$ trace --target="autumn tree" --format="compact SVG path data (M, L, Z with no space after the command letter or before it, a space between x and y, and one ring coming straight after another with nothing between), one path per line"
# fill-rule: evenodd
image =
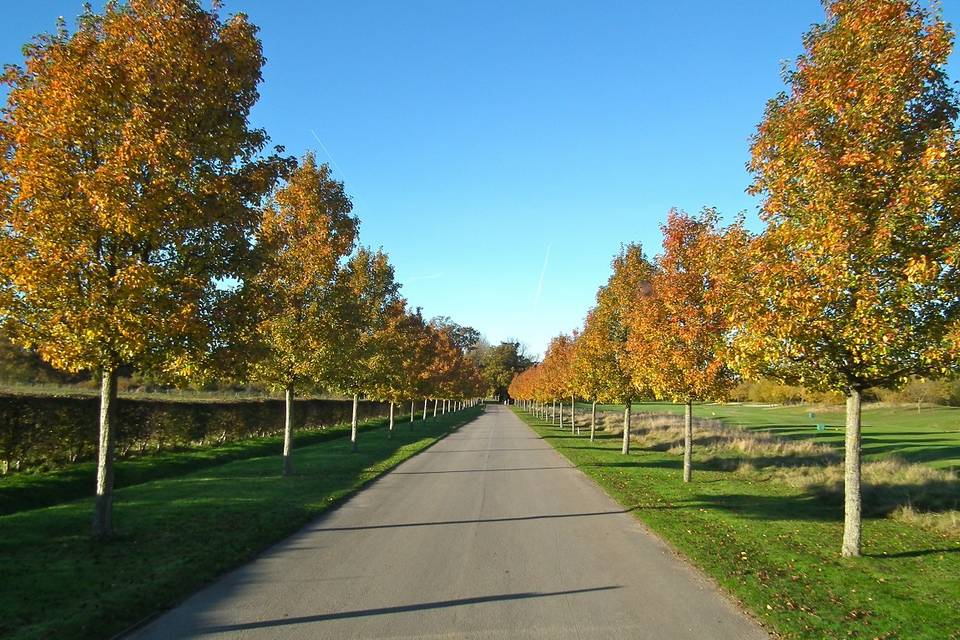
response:
M566 398L571 396L574 392L572 369L572 354L573 336L561 334L550 341L541 366L543 381L547 393L550 399L559 403L559 426L563 428L563 404Z
M429 394L430 368L433 358L433 347L434 341L433 330L423 318L419 308L409 313L402 327L403 339L403 352L400 381L404 396L410 400L410 422L414 422L415 408L415 400L424 398L424 420L425 416L426 398Z
M395 281L394 270L385 253L362 247L352 255L342 271L339 281L340 292L336 298L334 333L331 347L337 355L328 368L324 378L326 385L352 396L351 445L353 451L357 451L358 421L358 404L360 395L372 392L378 384L376 361L380 354L383 341L390 335L385 331L391 308L399 302L399 284Z
M341 262L353 249L358 230L358 219L350 215L352 205L340 182L333 179L327 164L317 165L313 154L307 154L266 209L257 238L263 265L252 282L254 306L259 316L255 331L253 376L284 390L286 403L283 456L283 474L292 473L293 423L293 400L297 386L316 383L324 379L327 371L340 365L339 350L340 327L334 312L343 305L337 296L352 295L337 287Z
M426 371L426 387L429 391L428 395L434 399L434 416L437 413L440 401L448 396L455 381L455 376L462 359L461 343L458 339L458 333L455 328L460 325L452 325L443 318L435 318L430 322L432 342L430 363Z
M418 324L422 323L419 313L414 314L407 311L405 301L398 296L385 307L384 320L377 337L377 348L369 361L371 389L370 394L389 403L388 437L392 437L395 418L395 406L404 400L413 398L411 380L416 380L417 373L410 371L409 363L418 356ZM411 403L410 417L412 422L414 410Z
M217 285L226 277L243 277L261 201L285 167L282 158L262 155L268 136L248 124L264 61L255 28L242 13L225 20L191 0L131 0L127 4L108 3L102 15L86 9L72 34L62 25L55 34L39 36L24 48L24 67L8 66L2 78L9 91L0 119L0 311L17 343L36 350L47 361L64 371L97 371L101 381L100 431L93 534L99 538L111 534L117 369L123 364L169 376L193 376L200 372L219 304L231 294Z
M955 124L958 113L957 97L944 72L954 36L937 9L929 10L911 0L834 0L825 3L826 20L804 36L804 53L784 75L790 90L771 99L751 145L752 192L763 196L762 215L767 227L753 248L756 262L738 321L736 344L742 369L810 387L843 391L847 398L843 556L859 556L861 531L861 396L868 386L895 386L911 375L941 375L957 362L948 340L960 314L960 161Z
M728 316L726 310L731 291L729 275L744 252L746 236L738 222L727 230L720 229L717 211L706 208L698 217L673 209L663 227L663 252L656 257L650 296L631 309L628 318L630 329L627 347L630 357L630 370L636 382L645 384L658 396L685 404L683 480L689 483L692 473L692 405L694 400L723 400L734 379L727 361Z
M628 317L632 308L645 304L645 299L649 294L653 268L638 243L625 245L611 263L613 271L606 285L600 288L597 295L597 303L591 315L595 325L591 330L597 332L591 339L594 346L603 359L595 364L602 387L600 396L603 401L625 404L622 454L629 454L630 437L631 405L639 390L646 389L646 383L639 377L632 377L630 362L627 346L631 333Z
M537 374L536 367L530 367L514 376L509 385L507 390L510 397L518 399L524 403L524 408L529 411L536 409L532 404L535 398L534 395L534 379Z
M599 400L618 395L622 389L620 374L618 367L617 351L605 324L595 309L591 309L586 319L583 331L575 343L572 358L573 384L576 394L591 401L590 441L595 440L596 420L596 405Z

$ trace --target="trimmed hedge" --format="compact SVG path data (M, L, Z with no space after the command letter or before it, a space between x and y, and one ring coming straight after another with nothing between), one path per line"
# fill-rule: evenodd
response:
M182 402L120 398L118 404L117 456L126 457L179 447L213 445L236 440L282 433L285 406L283 400L263 400L224 402ZM0 395L0 471L49 468L95 458L98 429L99 397L68 397ZM294 419L296 429L320 429L351 420L351 400L326 400L304 399L294 401ZM363 400L359 407L359 418L363 419L387 415L389 404Z

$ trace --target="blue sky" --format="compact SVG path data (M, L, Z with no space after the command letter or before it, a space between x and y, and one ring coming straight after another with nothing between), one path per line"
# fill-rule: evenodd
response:
M660 247L659 226L672 206L694 211L709 204L730 215L757 207L745 193L749 137L761 118L764 105L781 87L780 64L801 52L801 35L823 16L820 0L675 0L669 3L623 0L598 3L557 0L417 0L397 1L226 0L225 13L244 12L260 27L267 63L253 122L294 155L314 149L346 184L362 222L361 241L388 251L409 302L429 315L447 315L484 333L492 341L519 339L537 354L553 335L579 326L621 243L639 240L652 256ZM38 32L52 30L59 14L71 23L83 4L78 0L33 0L9 3L0 26L0 63L20 62L20 46ZM944 1L944 14L953 23L960 14L956 0Z

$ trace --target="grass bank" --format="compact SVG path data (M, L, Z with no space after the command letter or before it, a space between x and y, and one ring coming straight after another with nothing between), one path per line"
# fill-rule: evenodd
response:
M282 450L283 436L269 436L200 447L192 447L146 454L140 457L119 459L115 463L115 487L121 488L180 475L231 461L272 455ZM27 471L0 477L0 516L26 510L40 508L93 496L96 467L95 462L83 462L52 471L38 472ZM350 424L337 424L328 428L300 431L297 435L297 445L306 446L341 437L350 432ZM386 417L364 421L360 427L361 431L383 427L388 423Z
M910 462L919 462L938 468L960 468L960 407L925 405L918 410L916 405L888 405L880 403L864 404L862 416L863 424L863 451L865 459L878 459L893 455ZM713 418L752 430L765 430L785 439L810 439L842 450L843 444L844 406L724 404L698 404L694 406L694 415L703 418ZM643 402L632 405L634 412L683 414L683 405L663 402ZM598 411L622 411L622 405L597 405ZM589 413L590 404L579 404L578 410ZM817 425L823 425L824 431L817 431Z
M14 638L107 638L152 613L167 608L219 575L249 559L273 543L291 534L341 499L480 414L480 407L424 421L398 423L391 439L383 427L367 429L360 437L358 453L350 453L349 440L344 437L296 448L294 456L295 476L280 477L280 454L244 459L118 489L114 513L117 535L107 543L96 544L88 538L93 501L84 499L0 517L0 565L5 569L0 585L0 636Z
M786 638L891 638L943 640L960 638L960 580L960 540L954 531L943 531L879 514L864 520L863 557L849 560L838 557L842 530L842 502L836 497L784 482L776 473L745 472L737 465L710 464L719 454L704 447L695 456L694 482L685 486L681 476L681 457L670 447L643 448L643 433L629 456L620 455L620 436L600 432L596 441L563 432L520 411L519 415L568 459L738 599L765 625ZM749 461L750 452L729 452L729 456Z

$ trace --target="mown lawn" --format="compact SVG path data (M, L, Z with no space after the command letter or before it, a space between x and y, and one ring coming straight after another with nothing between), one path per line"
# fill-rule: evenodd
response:
M119 488L174 476L236 460L265 456L282 450L282 435L229 442L222 445L187 448L146 454L142 456L117 460L115 464L115 486ZM20 511L53 505L94 495L95 462L83 462L52 471L25 471L0 478L0 516ZM350 432L350 424L337 424L325 429L304 430L297 434L298 445L304 446L344 436ZM360 430L382 427L388 422L385 417L365 421L359 426Z
M865 520L862 558L842 559L839 555L842 526L842 504L755 476L744 476L728 471L696 469L691 485L682 483L680 457L657 451L633 450L629 456L620 455L620 437L602 434L592 444L586 436L573 436L518 410L518 414L562 454L744 604L765 626L787 638L886 638L945 640L960 638L960 539L954 534L925 529L884 517Z
M895 455L907 461L921 463L940 468L960 468L960 407L924 406L918 411L916 406L893 406L878 404L865 404L863 410L863 451L865 459L879 459L886 456ZM703 418L715 418L750 429L765 430L785 438L810 438L839 448L843 447L844 406L827 407L803 405L697 404L694 408L694 415ZM633 404L633 411L682 414L685 408L681 404L645 402ZM623 411L622 405L598 405L597 410ZM578 404L578 411L589 413L590 404ZM817 431L817 424L825 426L823 431Z
M0 636L15 638L102 638L112 636L150 614L168 607L219 575L245 561L296 530L341 499L482 412L480 407L424 421L397 423L393 438L388 439L386 427L370 428L360 434L358 453L351 453L349 439L343 437L296 448L294 456L295 476L283 478L278 447L273 443L275 453L225 463L117 489L114 518L117 535L107 543L91 542L89 535L93 500L85 499L0 516L0 566L4 567L0 588Z

